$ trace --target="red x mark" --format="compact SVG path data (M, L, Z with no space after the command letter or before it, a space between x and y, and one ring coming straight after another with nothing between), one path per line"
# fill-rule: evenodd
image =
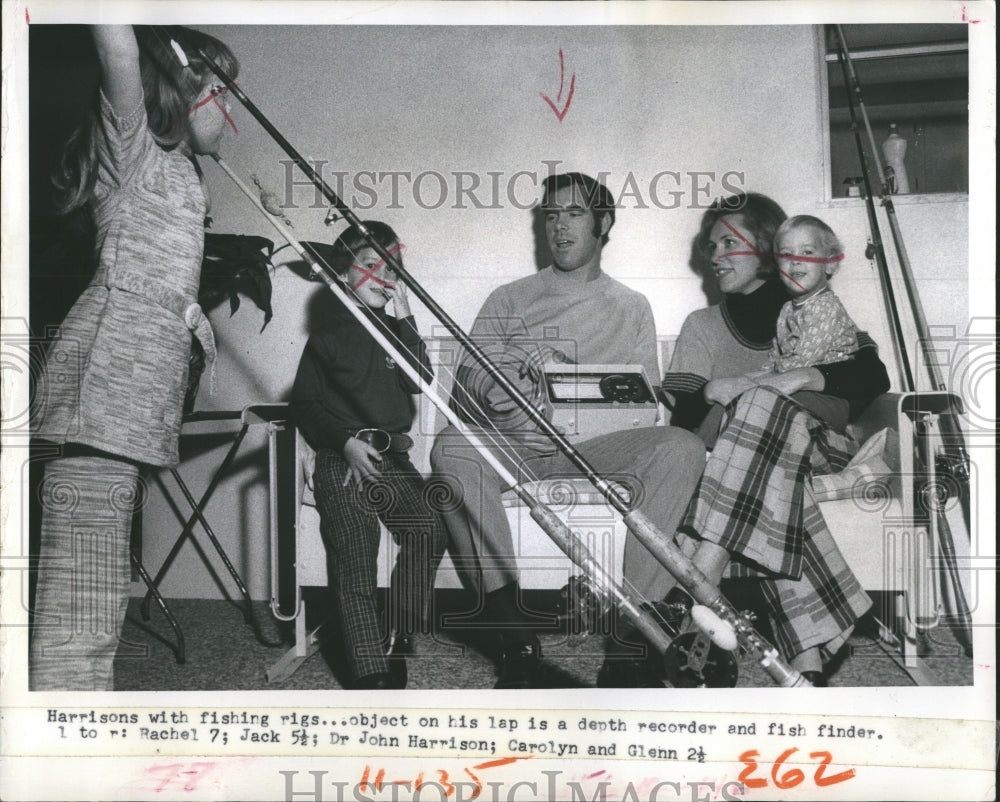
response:
M218 92L211 92L209 96L213 99L227 121L231 126L235 134L239 134L235 123L225 108L224 104L220 103L218 99L220 95L229 90L229 86L226 86L221 88Z
M391 289L395 288L395 283L389 282L379 278L375 274L381 270L386 264L386 259L381 259L370 269L356 263L350 266L365 275L350 289L357 291L366 281L371 280L377 285ZM402 243L398 243L388 250L389 256L394 256L405 247Z
M743 235L724 218L720 218L721 222L739 239L749 247L750 251L733 251L723 254L722 257L743 256L754 256L763 257L764 255L756 249L754 245L747 240Z
M176 123L192 114L199 108L211 102L215 103L233 129L234 133L238 133L235 123L226 110L223 104L219 102L218 98L223 94L229 90L229 86L225 86L218 89L212 88L207 97L191 106L185 113L171 121L160 133L164 133L172 128Z
M774 258L781 260L822 264L836 263L845 259L845 254L841 253L834 256L826 257L811 256L782 253L770 253ZM761 257L765 255L760 252L734 227L724 218L720 218L721 222L738 238L749 247L751 251L735 251L724 253L723 257L755 255ZM802 285L784 271L778 266L779 272L786 278L801 289L806 290Z
M774 256L778 259L789 261L823 264L835 263L841 261L846 257L843 253L833 256L827 257L821 257L804 255L800 255L784 253L775 253Z

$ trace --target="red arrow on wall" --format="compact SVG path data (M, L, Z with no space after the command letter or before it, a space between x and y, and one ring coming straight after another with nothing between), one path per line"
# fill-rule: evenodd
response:
M565 104L561 110L557 107L557 103L561 101L564 84L564 58L562 48L559 49L560 72L560 84L556 103L549 96L542 92L539 93L542 98L549 106L560 122L562 122L569 108L575 89L575 72L571 77L570 83Z

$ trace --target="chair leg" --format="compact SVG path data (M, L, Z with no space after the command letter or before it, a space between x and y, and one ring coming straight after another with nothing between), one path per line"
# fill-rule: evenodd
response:
M134 552L130 552L130 557L133 565L147 587L148 593L157 603L175 634L177 641L176 646L170 648L174 651L176 663L183 665L186 661L185 643L183 632L179 624L169 609L162 595L143 565ZM142 618L148 621L149 617L148 612Z
M319 626L307 633L305 625L306 615L305 604L303 601L295 618L295 627L294 644L273 664L266 671L265 675L268 683L277 683L288 679L307 660L320 650L321 643L320 632L324 625Z
M169 570L174 560L189 536L193 535L193 527L199 516L200 511L206 506L236 455L249 429L248 425L244 424L238 432L220 465L215 472L207 488L201 498L200 502L195 503L190 493L176 469L171 469L171 473L183 490L185 495L195 512L188 519L181 533L174 543L153 581L153 585L158 586ZM151 593L147 593L143 601L143 620L148 620Z
M256 638L263 645L273 647L282 646L280 641L275 642L266 638L254 611L252 599L247 588L226 553L202 511L203 504L197 503L175 468L170 470L188 503L192 506L195 515L235 584L244 602L243 612L245 623L253 629Z

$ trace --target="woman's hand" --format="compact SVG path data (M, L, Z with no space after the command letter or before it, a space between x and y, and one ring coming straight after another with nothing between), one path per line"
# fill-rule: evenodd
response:
M760 378L757 383L761 385L770 387L785 395L791 395L797 392L805 390L821 392L825 389L825 380L823 374L813 367L795 369L782 373L772 373Z
M757 382L745 376L738 377L714 379L705 384L704 394L707 401L725 406L741 394L757 386Z
M373 481L380 476L381 455L374 447L356 438L351 438L346 441L343 450L343 455L348 465L348 471L343 484L345 486L354 481L359 490L365 482Z

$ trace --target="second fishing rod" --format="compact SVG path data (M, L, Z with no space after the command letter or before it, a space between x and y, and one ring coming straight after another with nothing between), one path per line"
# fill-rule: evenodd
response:
M710 609L730 625L738 637L740 646L758 661L776 683L785 687L809 684L753 626L750 616L737 610L725 599L720 590L705 577L673 541L672 535L664 533L638 509L631 509L629 500L611 483L600 475L558 429L551 423L414 278L405 269L398 258L371 236L358 217L323 179L308 161L297 151L224 70L203 52L198 54L232 93L321 192L330 204L346 221L361 232L370 246L456 339L472 358L601 494L620 515L629 531L677 580L697 603Z

